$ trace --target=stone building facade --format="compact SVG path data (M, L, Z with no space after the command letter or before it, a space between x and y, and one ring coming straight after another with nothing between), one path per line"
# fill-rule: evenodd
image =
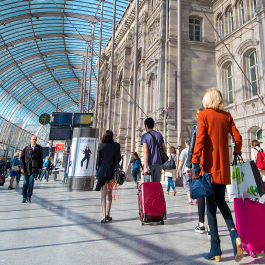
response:
M182 95L182 109L183 115L182 140L190 136L191 127L196 123L196 109L202 108L202 98L207 88L216 87L222 91L226 102L225 110L231 113L239 130L243 137L243 158L250 159L250 141L258 137L263 143L262 132L265 126L264 109L264 82L263 78L265 69L264 36L264 26L265 0L208 0L184 0L182 4L182 31L182 68L183 72ZM156 129L162 133L168 148L173 145L177 147L177 129L175 125L175 98L177 62L178 55L177 42L178 38L177 27L177 0L168 0L168 10L166 10L166 0L140 0L138 56L137 111L136 136L136 149L141 155L142 149L140 143L141 136L144 132L143 120L148 116L153 117L156 122ZM118 23L115 40L114 77L112 100L112 128L122 149L122 153L130 154L131 134L134 45L134 17L135 3L133 2L127 9L123 17ZM108 106L109 72L111 45L110 41L103 51L103 58L100 70L101 74L99 100L99 127L101 136L106 128L107 110Z

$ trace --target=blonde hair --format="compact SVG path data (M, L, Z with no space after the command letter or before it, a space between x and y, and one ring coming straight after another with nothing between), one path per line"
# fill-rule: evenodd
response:
M17 152L13 155L19 157L19 153Z
M203 98L202 103L205 109L209 109L209 108L213 109L217 111L223 110L224 108L224 101L221 91L216 88L212 88L207 90Z
M4 157L2 156L0 156L0 160L4 161Z

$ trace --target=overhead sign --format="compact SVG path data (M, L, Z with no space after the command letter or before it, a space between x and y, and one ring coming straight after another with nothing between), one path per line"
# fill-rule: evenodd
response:
M46 113L42 113L44 114L41 114L39 118L39 122L41 125L45 125L50 123L50 115Z
M64 144L56 144L55 151L56 154L57 152L57 150L64 149Z
M93 119L93 113L74 113L74 121L73 126L88 126L92 125Z
M72 113L62 112L53 112L52 114L51 125L54 126L71 126L72 124L72 115L73 115Z

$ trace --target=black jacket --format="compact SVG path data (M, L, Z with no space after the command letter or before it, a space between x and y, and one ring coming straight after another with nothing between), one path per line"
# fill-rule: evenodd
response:
M192 157L195 145L197 129L197 125L194 125L191 132L190 143L188 151L188 157L186 161L186 167L190 169L192 168Z
M112 177L114 176L115 162L115 158L117 155L118 163L121 159L120 146L120 144L115 142L116 143L104 143L100 145L99 146L97 152L97 161L96 163L98 171L102 164L107 168L106 177ZM99 177L103 177L105 176L96 175Z
M31 145L26 146L23 150L21 155L20 162L20 166L24 171L23 175L30 175L33 173L37 173L39 169L42 169L43 159L43 150L41 146L37 144L34 150L31 147Z
M90 158L90 154L92 154L92 153L90 149L85 149L83 152L86 158Z

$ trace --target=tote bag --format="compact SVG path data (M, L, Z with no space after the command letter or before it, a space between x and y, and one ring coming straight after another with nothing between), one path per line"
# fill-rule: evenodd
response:
M193 167L193 174L192 178L189 179L190 187L190 195L192 199L196 199L201 197L205 197L209 196L213 194L211 182L210 174L204 172L202 166L201 169L201 175L197 176L195 176L195 171Z
M247 198L260 198L265 192L265 188L259 171L254 161L252 160L245 163L241 157L240 158L244 162L236 163L239 158L235 158L231 167L231 185L227 185L227 189L229 201L232 202L234 201L234 198L242 198L243 200Z

